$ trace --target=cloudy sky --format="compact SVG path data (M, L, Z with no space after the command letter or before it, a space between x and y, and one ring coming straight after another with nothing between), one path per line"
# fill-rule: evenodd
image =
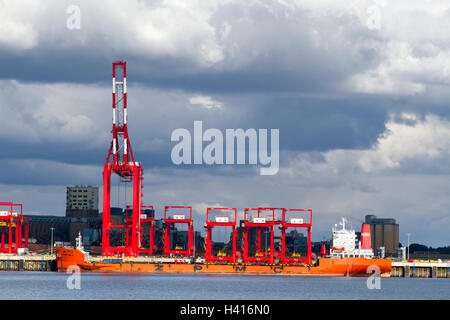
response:
M101 185L101 174L111 139L111 62L118 59L127 60L128 78L129 132L135 157L145 168L144 203L155 205L160 217L163 205L190 205L194 208L197 229L202 227L206 207L213 205L239 208L265 206L313 209L313 241L329 238L332 225L345 215L358 231L366 213L395 219L400 223L400 242L406 245L407 233L411 233L411 241L436 246L448 245L450 224L450 107L450 5L448 1L430 0L379 1L371 0L186 1L182 0L152 1L122 1L0 0L0 185L0 199L24 203L25 214L65 215L65 186L81 184ZM274 176L260 176L258 167L249 165L177 166L171 162L171 133L178 128L193 130L193 120L203 120L203 128L251 128L280 129L280 171ZM114 182L112 205L123 204L132 194L125 186Z

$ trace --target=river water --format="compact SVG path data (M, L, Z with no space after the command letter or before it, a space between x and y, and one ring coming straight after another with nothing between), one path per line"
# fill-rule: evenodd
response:
M266 299L270 300L289 299L301 300L310 299L388 299L450 299L450 279L402 278L381 278L378 287L376 280L370 279L368 284L368 278L335 278L301 277L250 276L184 275L141 274L108 274L86 273L80 274L79 282L74 277L64 273L24 272L0 272L0 300L11 299L24 299L28 300L47 299L80 299L84 300L107 299L130 299L221 300L235 300L246 299L259 300Z

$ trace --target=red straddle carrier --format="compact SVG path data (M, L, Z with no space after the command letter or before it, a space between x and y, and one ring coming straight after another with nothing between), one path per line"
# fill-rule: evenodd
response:
M104 168L103 175L103 214L102 237L102 255L108 255L123 254L127 256L135 256L139 255L140 243L141 218L142 192L143 168L140 163L135 162L128 134L127 125L127 94L126 61L117 61L113 63L112 76L112 131L113 137ZM125 225L114 225L111 220L110 203L111 177L112 173L117 174L120 178L121 182L133 182L133 199L131 219L124 221ZM123 247L112 247L110 244L110 230L113 228L121 228L129 231L128 243Z
M140 241L139 254L151 255L156 252L154 245L155 238L156 234L156 227L154 223L154 206L147 206L141 205L140 224L140 231L139 229L140 237ZM129 246L131 237L132 237L131 232L132 218L128 216L131 211L132 213L132 207L127 205L126 210L126 217L125 217L127 229L126 236L126 246ZM148 228L149 240L149 244L148 248L143 248L143 242L144 228Z
M189 256L193 255L194 249L194 245L193 241L194 233L192 215L192 207L188 206L165 206L164 215L164 254L167 255L172 254ZM174 249L171 248L171 233L172 227L177 224L187 224L188 228L187 234L188 236L186 247L183 249L178 249L176 243L174 243Z
M216 261L221 262L230 262L234 263L236 260L237 219L237 208L207 208L206 217L206 222L205 226L206 230L205 247L205 260L208 262L212 262ZM221 250L219 250L214 256L212 245L213 245L212 236L212 232L215 227L231 227L232 231L230 239Z
M243 261L246 263L273 263L274 259L274 227L276 223L275 220L275 208L245 208L244 213L243 240ZM264 244L264 250L262 248Z
M27 217L23 217L23 208L22 204L17 204L10 202L0 202L0 218L1 236L0 253L12 253L17 254L19 248L28 248L28 243L29 221ZM7 231L8 237L8 242L6 248L5 235ZM24 244L23 242L22 233L24 230Z
M312 209L284 209L281 227L281 262L290 264L303 263L311 264L312 260L311 241L312 213ZM299 253L291 252L289 256L287 255L286 240L286 231L290 228L303 228L307 230L307 252L303 255Z

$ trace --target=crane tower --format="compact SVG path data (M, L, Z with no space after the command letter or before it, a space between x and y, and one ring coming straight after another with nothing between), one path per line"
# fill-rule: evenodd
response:
M134 159L127 128L127 92L126 61L113 61L112 78L112 139L105 165L103 173L103 217L102 240L102 255L110 255L123 254L127 256L138 256L141 245L141 233L142 231L140 218L142 202L142 192L143 168L141 164ZM133 184L132 205L132 210L131 219L127 219L121 224L114 224L111 220L111 176L113 173L119 176L121 182L129 182ZM112 228L121 228L126 230L128 242L122 247L113 247L110 243L110 233Z

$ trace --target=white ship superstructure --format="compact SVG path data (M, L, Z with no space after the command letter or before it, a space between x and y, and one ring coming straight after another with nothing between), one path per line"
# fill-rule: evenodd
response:
M347 220L344 216L339 223L341 227L340 229L336 223L332 231L332 246L330 252L330 256L341 257L360 257L373 258L374 256L373 252L369 244L362 248L360 240L357 245L356 235L355 230L351 229L346 229L346 224ZM368 236L369 241L363 241L370 244L370 231L362 230L361 237L367 238Z

